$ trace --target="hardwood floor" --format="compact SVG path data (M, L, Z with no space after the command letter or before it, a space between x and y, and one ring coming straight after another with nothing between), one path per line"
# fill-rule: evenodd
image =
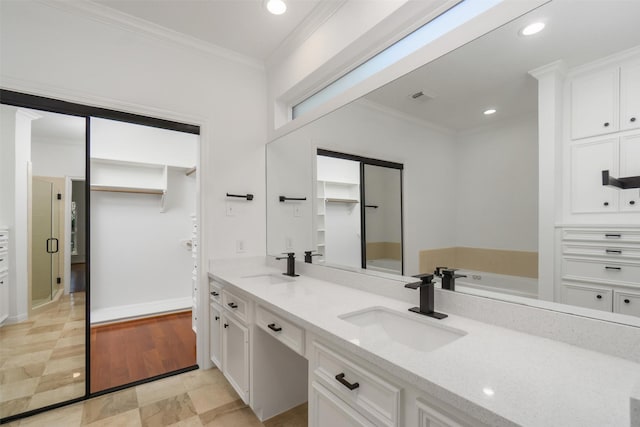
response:
M191 311L180 312L176 313L100 326L91 327L91 391L95 392L196 365L196 337L191 327Z

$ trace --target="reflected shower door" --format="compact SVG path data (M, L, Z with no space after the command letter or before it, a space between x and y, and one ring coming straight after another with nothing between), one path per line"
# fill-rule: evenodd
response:
M54 212L53 205L53 184L42 179L34 177L32 181L32 288L31 300L32 307L36 307L47 302L51 301L54 279L54 261L51 253L55 248L55 243L52 239L53 235Z

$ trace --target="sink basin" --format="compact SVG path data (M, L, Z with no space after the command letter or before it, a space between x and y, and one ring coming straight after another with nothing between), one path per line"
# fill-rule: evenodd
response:
M254 275L242 276L242 278L248 279L252 279L253 282L261 283L269 285L291 282L295 280L287 276L280 274L270 273L268 274L258 274Z
M373 346L378 347L395 343L422 352L429 352L448 344L464 336L466 332L443 325L436 325L433 321L417 318L415 314L399 312L382 307L373 307L351 313L343 314L339 318L358 327L358 331L353 342L365 347Z

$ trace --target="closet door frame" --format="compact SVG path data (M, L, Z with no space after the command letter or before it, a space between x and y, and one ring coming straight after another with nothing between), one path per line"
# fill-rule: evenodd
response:
M198 365L100 391L94 393L90 393L91 378L90 341L91 327L90 311L91 305L91 272L90 228L91 222L90 207L90 121L92 117L112 120L199 135L201 126L103 108L74 103L61 100L3 89L0 89L0 104L18 107L27 108L85 118L85 187L86 209L85 234L86 293L85 314L85 369L86 375L84 396L60 402L0 419L3 424L102 395L177 374L183 372L198 369Z

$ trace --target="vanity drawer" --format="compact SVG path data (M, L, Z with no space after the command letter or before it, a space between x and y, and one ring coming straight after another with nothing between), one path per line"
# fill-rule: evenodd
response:
M563 258L563 277L567 278L570 276L587 280L611 282L619 282L640 284L640 264L624 263L617 261L610 261Z
M598 310L611 312L613 304L613 291L609 288L602 288L588 285L563 283L563 298L562 303Z
M387 426L399 426L401 405L400 399L401 389L389 383L374 373L358 364L351 361L322 345L314 342L313 357L313 371L316 377L320 380L341 398L377 424Z
M624 291L614 291L613 311L617 313L629 315L636 316L640 317L640 292Z
M606 242L619 242L640 243L640 230L636 229L622 230L590 229L564 229L563 234L563 240L589 241Z
M245 298L241 297L227 289L222 289L222 304L225 309L233 313L241 320L245 322L248 322L249 304Z
M597 245L585 243L573 243L563 245L563 254L566 255L598 257L610 260L623 259L634 261L640 261L640 246L634 246L630 245L626 246L622 245Z
M304 355L304 330L290 322L262 307L258 306L256 310L256 324L265 331L299 354Z
M223 288L222 284L216 282L210 279L209 284L209 288L210 300L215 302L219 304L222 304L222 288Z

